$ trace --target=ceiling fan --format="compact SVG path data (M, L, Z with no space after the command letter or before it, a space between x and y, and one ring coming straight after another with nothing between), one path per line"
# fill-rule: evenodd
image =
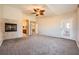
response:
M44 10L38 8L34 8L33 11L32 15L33 14L37 15L35 16L44 15L45 10Z

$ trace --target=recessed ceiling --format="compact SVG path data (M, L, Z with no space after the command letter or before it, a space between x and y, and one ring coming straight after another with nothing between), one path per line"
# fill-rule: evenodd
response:
M26 14L31 14L33 12L33 8L39 7L37 8L45 9L45 15L58 15L68 13L76 10L77 8L77 4L18 4L16 5L7 5L10 6L15 7L20 9L20 11L21 9L23 13L24 12Z

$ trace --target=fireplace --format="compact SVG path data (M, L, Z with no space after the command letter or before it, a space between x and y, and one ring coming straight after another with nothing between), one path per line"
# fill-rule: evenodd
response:
M5 23L5 32L10 32L17 31L17 24L9 23Z

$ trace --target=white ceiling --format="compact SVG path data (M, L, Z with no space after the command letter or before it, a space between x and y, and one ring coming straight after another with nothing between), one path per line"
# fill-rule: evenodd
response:
M65 4L53 5L54 4L50 5L47 5L50 10L51 8L52 13L53 13L57 15L67 13L75 11L77 9L77 5L75 4L76 5L72 4L74 5L69 4L71 5Z
M27 14L31 14L33 12L33 8L38 7L42 9L45 9L45 15L58 15L68 13L76 10L77 9L77 5L75 4L19 4L15 5L8 5L10 6L18 8L23 11L23 12Z

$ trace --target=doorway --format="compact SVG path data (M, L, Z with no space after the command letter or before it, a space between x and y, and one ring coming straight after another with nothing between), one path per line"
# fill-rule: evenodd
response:
M29 20L27 19L28 20L23 20L22 23L23 24L22 29L23 37L25 37L29 35Z
M31 35L35 35L36 33L36 22L34 21L30 21L30 29Z

